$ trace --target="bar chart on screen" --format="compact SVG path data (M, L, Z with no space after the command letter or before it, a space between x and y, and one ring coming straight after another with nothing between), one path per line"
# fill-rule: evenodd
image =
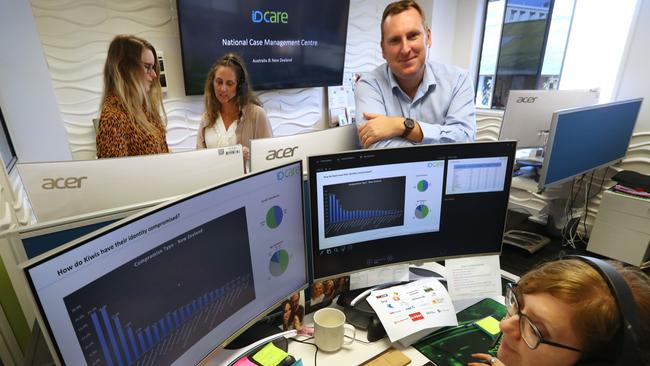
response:
M89 365L107 365L111 366L171 364L215 327L255 298L255 292L244 208L240 208L203 224L148 251L106 275L65 297L64 302L84 356ZM204 281L207 276L213 279L218 278L230 279L216 285L214 281ZM247 267L228 264L234 262L241 263L240 258L246 258ZM213 263L213 266L197 265L196 259ZM105 291L109 286L119 287L120 291ZM219 245L215 245L214 239L217 235L221 239ZM166 285L150 286L151 283L163 283Z

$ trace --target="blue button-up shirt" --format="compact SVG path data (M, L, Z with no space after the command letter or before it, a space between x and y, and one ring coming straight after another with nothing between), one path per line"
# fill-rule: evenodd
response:
M473 87L467 72L454 66L428 61L426 65L423 79L412 99L401 89L387 64L383 64L371 72L363 75L356 85L355 97L356 107L356 123L360 125L365 122L363 112L375 113L390 116L399 116L408 117L418 122L422 130L424 144L474 141L476 133L476 123ZM370 148L400 147L414 145L418 143L399 137L395 137L375 142Z

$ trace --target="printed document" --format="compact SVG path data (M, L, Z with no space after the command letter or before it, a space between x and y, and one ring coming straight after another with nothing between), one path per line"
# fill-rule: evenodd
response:
M391 342L397 341L412 334L428 329L433 329L444 326L454 326L458 325L455 311L450 297L443 285L436 279L423 279L414 282L385 289L374 291L367 297L367 301L375 311L383 325Z

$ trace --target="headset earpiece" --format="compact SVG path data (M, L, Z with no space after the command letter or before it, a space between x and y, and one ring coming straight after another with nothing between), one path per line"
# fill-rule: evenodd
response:
M561 258L564 259L578 259L588 264L598 272L607 284L619 310L619 314L621 321L621 329L619 330L617 338L622 338L619 351L617 352L616 359L613 365L638 365L642 364L640 359L641 351L639 347L639 341L638 337L641 333L641 325L635 301L630 289L623 277L613 266L603 260L591 257L578 255L568 255ZM578 364L581 365L612 365L611 362L595 360L594 361L586 360Z

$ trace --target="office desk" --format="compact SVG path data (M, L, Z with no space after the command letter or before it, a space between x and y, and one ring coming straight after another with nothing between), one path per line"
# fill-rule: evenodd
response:
M430 361L413 347L404 347L398 342L392 344L387 336L373 343L367 342L366 331L356 329L355 341L350 346L345 346L336 352L324 352L319 350L316 357L316 363L314 363L314 357L316 350L315 346L289 340L288 353L297 359L302 359L303 366L338 366L357 365L382 352L392 346L402 352L411 359L411 366L421 366ZM233 355L242 352L239 350L222 350L217 354L205 361L204 366L225 366L225 361ZM456 313L481 300L482 299L473 299L470 300L453 301ZM444 276L445 267L435 262L423 264L424 268L432 270ZM303 324L307 327L313 327L313 313L305 315ZM502 270L502 278L509 280L517 280L516 276L513 276ZM314 339L304 336L299 336L294 339L314 343ZM504 303L504 298L500 296L492 299ZM340 308L334 301L332 306ZM486 350L476 350L481 352Z

